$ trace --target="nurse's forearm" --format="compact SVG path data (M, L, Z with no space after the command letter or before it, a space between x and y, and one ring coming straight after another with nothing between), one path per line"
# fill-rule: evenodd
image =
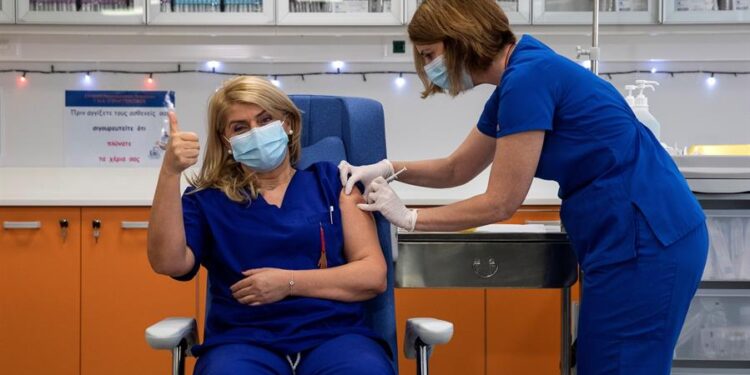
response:
M466 182L459 179L455 172L455 169L448 158L435 159L418 161L392 161L395 173L406 167L406 170L397 177L398 181L412 185L433 188L447 188L459 186Z
M161 169L150 214L148 233L148 259L155 272L171 276L181 276L187 273L192 269L194 260L187 249L183 223L180 187L180 174L171 174Z
M485 193L450 205L432 208L423 209L419 209L417 219L415 230L424 231L458 231L480 226L490 224L509 219L518 208L519 205L493 197Z
M290 292L294 296L300 296L350 302L364 301L372 298L385 291L386 287L386 269L382 262L362 260L348 263L344 265L325 269L293 271L295 284Z

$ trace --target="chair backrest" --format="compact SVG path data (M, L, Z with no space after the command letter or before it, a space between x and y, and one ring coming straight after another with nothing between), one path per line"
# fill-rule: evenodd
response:
M338 163L343 156L352 165L372 164L386 158L385 125L382 105L374 100L362 98L307 95L290 95L291 99L302 112L302 142L303 150L299 165L323 160ZM367 302L365 307L368 325L389 344L393 358L393 365L397 368L397 349L394 292L394 274L391 243L391 227L389 222L379 214L375 215L379 240L388 267L386 292ZM345 155L337 155L335 144L338 138L342 142ZM317 148L316 145L326 145Z

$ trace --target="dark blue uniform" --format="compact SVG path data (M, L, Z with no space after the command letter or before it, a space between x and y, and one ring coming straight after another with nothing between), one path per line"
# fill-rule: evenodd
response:
M705 216L676 166L650 131L640 123L621 95L613 86L567 58L559 55L531 36L526 35L520 39L511 55L500 84L487 102L478 124L479 130L486 135L497 138L521 132L539 130L545 131L545 140L535 177L558 182L560 187L558 194L562 201L561 217L585 274L578 332L578 374L668 375L674 347L690 303L702 275L708 248Z
M269 204L260 196L248 203L237 203L230 200L218 189L210 189L194 192L189 187L182 199L187 243L195 255L196 265L192 272L179 279L192 279L202 264L208 271L209 291L204 342L191 351L199 357L196 374L237 374L292 373L286 355L294 361L299 352L302 357L296 374L316 373L341 374L361 373L360 367L368 369L368 374L388 374L394 371L383 346L378 342L377 335L365 325L362 304L303 297L289 297L275 303L258 306L242 305L231 296L230 286L244 278L242 271L266 267L296 270L317 269L321 253L321 226L324 232L328 268L345 264L339 197L342 188L336 166L329 163L318 163L305 170L298 170L288 185L281 207Z

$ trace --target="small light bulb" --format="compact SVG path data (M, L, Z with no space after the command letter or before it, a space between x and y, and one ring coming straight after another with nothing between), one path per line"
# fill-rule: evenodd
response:
M711 76L707 78L706 83L710 86L714 86L716 83L716 78L712 76Z
M84 77L84 81L86 84L90 84L92 80L92 79L89 73L86 73Z
M281 82L277 79L272 79L271 82L274 86L279 87L281 86Z
M25 71L22 75L17 78L17 86L20 87L25 87L27 84L26 72Z
M657 72L657 68L656 67L652 67L650 71L651 71L652 74L655 74Z
M396 86L400 88L406 85L406 81L403 77L399 76L401 77L397 77L395 81Z
M580 65L587 69L590 69L591 67L591 61L589 60L585 60L581 62L580 61Z
M338 70L343 69L343 68L345 65L346 64L342 61L338 60L337 61L333 61L331 64L333 68Z
M221 65L222 64L218 61L213 60L207 62L206 65L209 69L218 69Z

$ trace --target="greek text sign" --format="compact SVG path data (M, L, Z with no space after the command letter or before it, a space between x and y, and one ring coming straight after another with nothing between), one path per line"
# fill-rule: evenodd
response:
M77 167L160 167L163 152L157 145L168 130L166 111L164 101L167 91L66 91L64 120L66 165ZM170 96L174 103L174 92Z

